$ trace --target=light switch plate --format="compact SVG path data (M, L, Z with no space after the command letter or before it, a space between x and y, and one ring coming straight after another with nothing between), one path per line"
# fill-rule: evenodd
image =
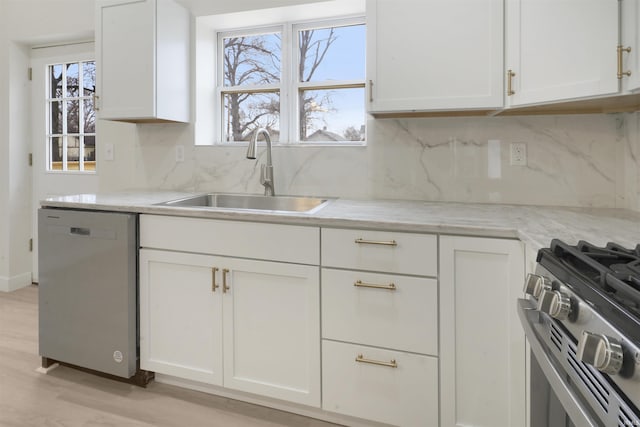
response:
M104 144L104 157L105 161L113 161L114 159L114 145L111 143L106 143L108 144Z

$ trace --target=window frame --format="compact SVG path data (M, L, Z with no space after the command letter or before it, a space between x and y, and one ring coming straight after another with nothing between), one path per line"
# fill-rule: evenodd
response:
M94 85L94 95L84 96L84 77L82 64L92 62L96 68L96 59L83 57L79 59L67 60L56 60L45 64L46 70L44 74L46 78L45 85L45 142L46 146L45 153L45 172L55 174L79 174L94 175L98 173L97 153L98 149L97 124L98 119L95 108L95 83ZM66 101L77 100L79 121L77 134L68 132ZM78 64L78 96L67 96L67 64ZM80 119L84 117L84 102L88 100L94 103L94 111L95 117L94 132L86 133ZM58 65L62 66L61 79L62 83L62 95L58 97L51 97L51 67ZM94 146L95 164L93 170L84 168L85 145L84 136L94 136ZM78 136L78 169L68 169L69 160L68 155L68 138ZM62 143L62 169L53 169L52 140L58 136ZM54 102L59 102L61 106L61 133L53 133L51 121L52 111L51 107Z
M217 38L216 43L217 48L216 57L217 64L216 69L216 80L215 101L216 109L219 113L216 118L217 139L219 140L221 145L236 145L244 141L227 141L224 124L225 107L224 104L224 94L231 93L280 93L280 110L284 110L283 103L286 105L287 93L285 92L288 85L284 83L289 79L287 67L285 66L288 55L288 49L283 48L289 42L286 37L284 24L279 24L268 26L217 32L215 36ZM266 34L270 33L281 33L281 52L280 79L279 84L261 85L230 86L224 87L224 39L236 36L248 36ZM280 140L283 139L283 122L283 116L281 113L279 118L280 128Z
M362 15L353 16L322 19L290 21L270 25L214 31L216 51L215 56L215 106L214 131L216 136L214 145L239 146L247 143L243 141L227 141L224 124L225 107L223 97L225 93L272 92L280 92L280 114L279 118L280 138L274 145L293 146L366 146L366 130L364 141L302 141L298 132L300 124L298 93L303 90L321 90L363 88L363 118L366 126L366 74L359 80L328 80L312 82L299 82L297 68L300 61L298 31L360 25L364 25L366 30L366 17ZM224 38L236 36L248 36L276 32L281 33L281 72L279 85L255 85L224 87ZM366 73L366 51L364 65ZM365 47L367 41L365 36Z
M339 141L303 141L298 133L300 125L300 116L298 112L300 108L298 96L292 96L293 109L290 111L290 115L293 120L289 130L291 135L295 135L295 140L294 144L303 145L310 145L314 144L323 145L366 145L366 117L367 113L366 102L366 51L363 65L365 68L365 74L361 80L328 80L313 82L300 82L295 71L301 60L299 53L300 53L298 31L302 31L316 29L334 28L359 25L364 25L366 30L366 20L364 16L360 17L339 18L328 20L309 21L296 23L291 26L292 32L293 44L291 50L295 58L291 61L292 73L292 87L291 92L296 95L302 90L323 90L363 88L363 119L365 119L365 141L351 141L347 140ZM365 33L365 51L366 49L366 31Z

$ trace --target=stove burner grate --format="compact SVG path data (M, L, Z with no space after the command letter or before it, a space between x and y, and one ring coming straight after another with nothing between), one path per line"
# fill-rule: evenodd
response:
M615 323L637 342L640 342L640 244L631 250L610 242L604 247L598 247L582 240L575 246L569 245L555 238L551 243L550 248L541 250L538 255L538 260L543 266L554 269L563 279L578 295L594 307L604 317Z

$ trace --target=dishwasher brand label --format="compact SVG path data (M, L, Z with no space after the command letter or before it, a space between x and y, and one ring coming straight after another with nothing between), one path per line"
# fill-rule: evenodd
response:
M123 361L123 355L121 351L117 350L113 352L113 358L115 362L120 363Z

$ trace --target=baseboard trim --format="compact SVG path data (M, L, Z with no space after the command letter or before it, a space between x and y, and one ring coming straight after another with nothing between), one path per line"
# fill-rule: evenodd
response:
M26 272L21 274L10 277L6 277L0 276L0 292L11 292L28 286L32 284L32 277L31 272Z
M326 411L322 409L262 396L198 382L167 375L155 373L155 382L157 382L206 393L221 397L228 398L271 408L333 423L344 426L355 427L391 427L390 425Z

